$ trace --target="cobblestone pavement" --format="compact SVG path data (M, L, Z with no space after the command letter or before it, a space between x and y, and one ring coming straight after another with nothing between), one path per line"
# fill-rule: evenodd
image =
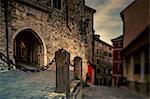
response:
M18 70L11 70L13 71L9 71L0 73L0 99L48 99L48 98L50 99L48 95L50 94L48 93L55 91L56 72L54 71L48 71L50 70L45 71L32 73L30 72L25 72ZM144 97L136 94L125 87L115 88L115 87L97 86L93 86L91 87L87 87L82 90L83 96L83 98L81 99L144 99Z
M0 99L47 99L48 97L48 93L54 91L55 89L55 79L56 79L55 75L55 71L49 71L35 72L33 73L29 72L25 72L18 70L11 70L13 71L4 72L0 73Z
M84 88L82 92L83 94L82 98L85 99L147 99L149 98L144 98L144 96L139 95L136 93L135 93L127 88L125 87L121 87L117 88L115 87L99 86L91 86L93 87L88 87Z

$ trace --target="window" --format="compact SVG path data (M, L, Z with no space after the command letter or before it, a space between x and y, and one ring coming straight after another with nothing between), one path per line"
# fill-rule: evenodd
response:
M119 64L118 65L118 72L121 72L123 69L123 64L121 63Z
M121 59L121 53L120 55L121 51L122 50L118 50L118 59Z
M99 54L99 50L97 48L97 56Z
M120 40L118 43L118 47L122 47L122 42Z
M110 50L111 50L110 46L109 49Z
M134 64L134 74L140 74L140 64Z
M54 7L60 10L61 8L61 0L53 0L53 7Z
M109 57L112 57L112 55L113 54L109 53Z
M107 52L104 52L104 56L107 56Z
M134 54L134 58L133 56L134 60L134 74L140 74L141 67L140 62L140 53L136 52Z
M97 59L97 64L99 64L99 59Z
M106 73L106 69L105 67L103 73Z
M99 69L97 69L97 73L101 73L101 70Z
M111 69L108 69L108 74L111 74Z
M123 63L120 63L120 70L123 71Z

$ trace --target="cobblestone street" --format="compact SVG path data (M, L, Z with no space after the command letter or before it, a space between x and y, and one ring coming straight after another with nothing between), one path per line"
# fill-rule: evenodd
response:
M99 86L93 86L91 87L87 87L83 89L82 94L83 92L83 97L81 98L86 99L147 99L145 98L144 97L133 92L127 88L125 87L121 87L117 88L115 87Z
M45 71L33 73L29 72L25 72L18 70L12 70L12 71L0 73L0 99L47 99L48 97L48 93L54 91L55 89L55 72L53 71Z
M55 92L56 84L56 72L54 71L49 70L37 72L24 72L20 70L10 70L12 71L1 72L0 75L0 99L56 99L58 98L56 93L53 92ZM73 75L72 71L71 73L70 71L70 79L72 79Z
M18 70L12 70L12 71L0 73L0 99L46 99L50 98L48 96L49 93L55 91L55 72L53 71L44 71L35 73L27 72L28 73ZM125 87L121 87L117 88L116 87L98 86L90 86L92 87L87 87L82 90L82 99L147 99L142 96L137 94L130 90Z

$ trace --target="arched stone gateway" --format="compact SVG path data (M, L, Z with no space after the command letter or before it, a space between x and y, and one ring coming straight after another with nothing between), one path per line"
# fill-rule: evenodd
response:
M45 50L46 50L44 46L43 42L40 37L39 37L37 33L36 33L31 29L26 29L18 33L17 34L14 38L13 42L14 50L14 54L13 54L15 61L15 63L20 64L25 64L33 66L41 66L46 65L45 62L45 54L46 54Z

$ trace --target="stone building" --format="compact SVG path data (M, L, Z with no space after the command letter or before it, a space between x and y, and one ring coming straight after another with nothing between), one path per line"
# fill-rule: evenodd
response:
M94 20L93 22L94 17L93 19L94 16L93 16L96 11L96 10L93 9L87 6L85 6L85 16L84 21L85 19L84 23L86 27L87 26L86 30L85 34L86 33L85 43L86 51L86 57L87 57L89 62L93 64L94 58L94 31L93 26Z
M112 46L105 42L99 39L100 36L99 35L95 35L95 39L94 52L94 64L96 65L95 76L95 84L102 85L110 85L111 83L111 78L112 62Z
M113 86L118 86L122 85L123 81L123 61L122 57L120 53L123 48L123 35L120 36L111 40L113 43L113 58L112 73L112 82Z
M150 78L149 80L150 74L150 61L149 44L150 46L149 39L149 25L150 27L149 18L149 0L136 0L124 10L121 12L121 16L124 24L123 33L123 49L121 53L123 56L123 76L127 79L129 88L133 90L135 90L140 93L142 93L146 95L149 95L149 89Z
M20 64L20 63L37 66L41 66L39 67L45 66L51 61L54 56L56 51L61 48L62 48L69 52L71 60L70 61L72 64L74 57L78 56L82 58L83 64L83 76L86 72L87 68L87 62L88 60L85 53L86 53L85 42L86 34L84 33L88 30L82 28L85 26L86 17L87 19L86 13L88 9L85 5L85 1L83 0L0 0L0 52L4 54L16 63ZM94 10L90 10L89 27L90 28L92 29L93 25L92 23L93 21L93 16L92 14L96 11ZM0 68L2 68L6 67L7 69L6 65L1 65L4 66ZM55 69L54 65L51 69ZM93 31L89 30L90 34Z

